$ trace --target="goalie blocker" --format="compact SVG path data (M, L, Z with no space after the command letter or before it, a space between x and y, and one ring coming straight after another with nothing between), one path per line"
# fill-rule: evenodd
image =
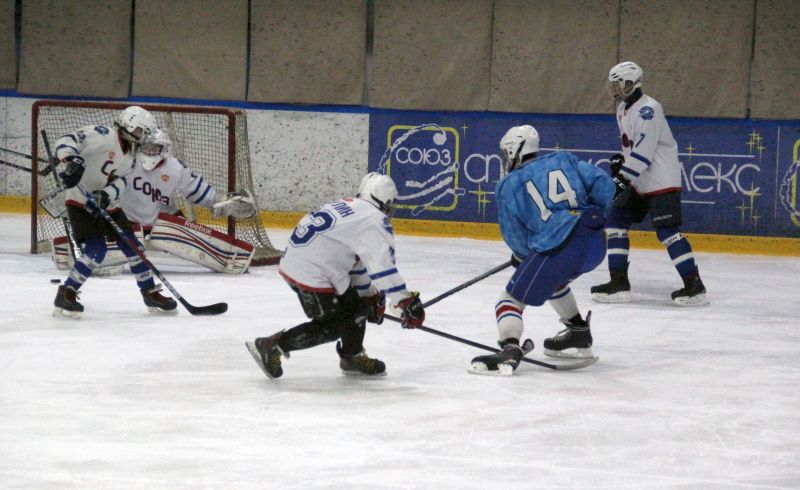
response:
M161 213L153 226L147 243L154 249L160 250L211 269L216 272L236 274L244 273L252 260L254 249L252 245L244 241L188 220L182 217Z

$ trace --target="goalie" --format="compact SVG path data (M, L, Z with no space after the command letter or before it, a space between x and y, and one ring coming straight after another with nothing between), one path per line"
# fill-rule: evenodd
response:
M219 200L216 191L202 176L192 171L183 162L172 156L172 142L164 130L158 129L146 134L136 153L137 166L129 177L121 199L121 207L131 222L139 224L146 238L145 243L152 248L161 250L219 272L230 273L244 273L253 257L254 247L249 243L184 218L176 204L176 193L180 192L185 200L195 205L213 209L214 217L231 217L238 219L254 217L256 210L254 200L247 190L231 193Z

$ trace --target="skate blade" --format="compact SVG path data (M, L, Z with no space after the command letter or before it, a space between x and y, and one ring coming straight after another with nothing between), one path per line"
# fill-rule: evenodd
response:
M673 299L676 304L680 306L704 306L710 304L706 297L705 293L704 293L691 297L681 297Z
M55 317L60 317L74 319L80 319L83 312L74 312L70 311L57 307L55 307L51 315Z
M627 303L632 301L632 294L628 291L622 291L624 292L613 293L615 294L597 293L592 293L591 297L593 301L601 303Z
M158 307L147 307L149 312L154 314L161 315L177 315L178 311L177 306L175 309L169 310L165 310Z
M499 364L497 370L490 370L485 363L479 362L473 362L468 369L468 373L472 374L490 376L511 376L515 370L510 365L504 364Z
M592 348L582 349L574 348L570 348L563 351L559 351L547 349L544 350L544 354L549 357L571 359L587 359L595 357L591 349Z
M380 373L372 374L364 373L360 371L353 371L341 370L345 376L356 377L362 377L369 378L382 377L388 375L386 370Z
M270 379L274 379L267 370L262 358L254 342L247 341L245 344L249 352L264 374Z

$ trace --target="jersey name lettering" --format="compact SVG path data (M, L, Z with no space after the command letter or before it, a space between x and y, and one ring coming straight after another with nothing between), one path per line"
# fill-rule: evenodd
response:
M133 189L140 191L144 194L150 196L153 202L160 202L167 206L170 204L170 197L162 194L160 190L152 185L150 182L145 181L140 177L135 177L133 180Z
M354 212L352 208L344 202L338 201L331 205L336 212L342 217L345 217L354 214Z

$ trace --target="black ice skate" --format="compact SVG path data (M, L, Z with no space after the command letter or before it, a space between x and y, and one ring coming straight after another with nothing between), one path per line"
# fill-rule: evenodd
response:
M671 296L674 302L681 306L697 306L710 304L706 297L706 290L697 272L696 272L683 278L684 282L684 287L671 293Z
M141 290L143 300L149 311L155 313L176 312L177 304L174 299L161 295L160 292L162 288L161 284L146 290Z
M559 332L555 337L545 339L544 344L544 354L551 357L572 358L581 359L594 357L591 347L593 341L590 330L590 324L591 312L589 312L585 320L581 319L579 314L567 321L561 320L567 328Z
M627 274L627 270L610 270L610 282L591 287L591 296L594 301L605 303L619 303L630 302L632 299L630 291L631 289Z
M480 356L473 358L468 372L472 374L507 376L512 375L519 365L524 354L523 350L519 345L519 339L507 339L499 343L502 350L495 354Z
M269 337L258 338L253 342L246 342L246 346L252 356L263 372L270 378L275 379L281 377L283 373L281 362L282 355L289 358L289 354L282 351L278 345L278 341L283 333L283 330Z
M79 318L84 310L84 306L77 301L79 293L74 289L68 286L60 285L54 303L55 308L53 312L53 316L64 316L74 318Z
M337 342L336 349L340 357L340 368L345 375L352 376L382 376L386 375L386 368L385 363L377 359L368 357L365 350L362 349L358 354L351 356L343 355L341 351L341 342Z

